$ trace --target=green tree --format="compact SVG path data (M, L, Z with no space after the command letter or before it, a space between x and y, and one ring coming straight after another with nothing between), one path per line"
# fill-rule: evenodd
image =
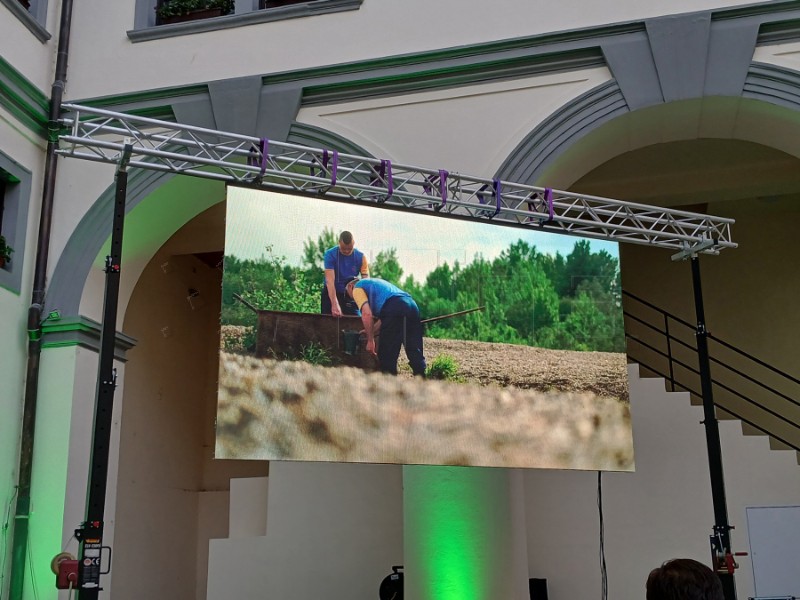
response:
M613 349L613 341L612 328L607 316L599 308L593 299L587 293L580 293L574 303L573 308L564 323L564 330L572 341L572 349L579 350L609 351Z
M339 235L332 229L325 227L319 236L315 239L310 237L303 244L303 253L302 264L308 269L316 269L320 271L323 269L323 263L324 253L329 249L338 245L338 239Z
M253 325L256 317L252 311L234 298L234 294L238 295L258 309L304 312L317 312L319 307L319 272L288 266L285 257L274 255L271 246L267 246L262 257L255 260L226 256L224 260L221 324L246 325Z
M383 279L395 285L400 286L403 270L397 257L395 247L390 249L380 251L370 265L370 272L371 276Z

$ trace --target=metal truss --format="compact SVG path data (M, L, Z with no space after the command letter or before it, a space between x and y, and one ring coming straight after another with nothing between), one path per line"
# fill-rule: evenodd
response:
M467 175L435 169L420 168L382 160L185 125L72 104L65 104L58 155L115 164L130 145L129 168L139 168L225 181L231 184L369 205L377 205L564 234L667 248L689 254L717 254L722 248L736 248L729 235L733 219L729 219Z

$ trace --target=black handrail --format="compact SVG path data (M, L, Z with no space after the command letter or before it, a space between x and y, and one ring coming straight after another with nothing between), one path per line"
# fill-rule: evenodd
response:
M800 447L799 447L776 434L751 421L743 416L728 408L719 405L715 403L716 408L731 415L737 419L751 426L765 434L773 438L790 447L796 451L800 452ZM637 363L645 369L663 378L669 377L657 369L643 362ZM675 383L689 393L699 397L700 393L692 388L679 382Z
M761 366L771 370L776 373L800 385L800 379L797 378L755 357L748 353L737 348L713 335L709 331L708 336L709 338L731 350L736 352L755 362Z
M676 343L696 354L697 348L677 337L671 332L669 326L670 320L696 332L696 326L689 322L674 315L650 302L624 290L623 296L651 309L660 315L663 322L663 329L651 323L627 310L623 309L625 317L638 323L659 336L658 340L663 340L666 344L666 352L632 333L625 332L627 339L640 345L666 360L669 367L669 374L660 371L632 356L630 357L648 370L668 380L674 390L676 385L700 398L701 394L676 377L674 366L679 366L696 375L700 374L698 370L674 356L672 342ZM800 406L800 402L780 391L716 357L709 357L712 362L754 384L763 390L787 401L796 406ZM799 431L800 426L792 420L759 402L753 400L740 391L731 387L731 382L724 383L713 378L711 383L725 390L756 408L779 419ZM766 368L790 382L800 384L799 379L718 338L708 334L708 338L760 366ZM715 402L716 407L799 452L800 448L771 431L743 417L727 407Z
M747 352L740 349L708 332L707 337L727 348L754 362L795 383L800 384L800 379L758 358ZM674 315L650 302L645 300L630 292L623 290L622 295L630 298L662 314L665 319L671 319L693 330L696 328L696 325ZM625 312L626 315L640 322L644 322L629 313ZM660 332L657 327L652 328ZM718 363L724 366L728 366L723 363ZM673 337L672 339L681 340Z

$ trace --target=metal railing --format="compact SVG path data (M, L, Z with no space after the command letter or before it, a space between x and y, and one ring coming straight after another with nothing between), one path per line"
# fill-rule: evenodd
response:
M716 409L734 417L800 453L800 400L800 379L783 371L715 336L708 332L712 382ZM697 399L701 400L695 325L629 292L623 291L628 358L650 373L662 377L669 383L671 391L687 391Z

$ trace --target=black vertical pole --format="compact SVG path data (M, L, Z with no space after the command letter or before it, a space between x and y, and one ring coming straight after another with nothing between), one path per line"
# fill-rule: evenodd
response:
M714 407L708 348L708 335L705 322L699 262L698 255L692 255L691 260L695 304L697 320L697 328L696 332L698 356L704 414L704 422L708 454L714 514L715 518L714 533L711 537L711 546L715 570L722 581L725 600L736 600L736 591L733 573L727 567L732 564L733 557L730 540L730 526L728 520L726 496L723 473L721 449L719 429Z
M101 335L92 450L85 521L75 533L81 543L79 565L78 592L80 600L97 600L100 589L100 575L108 570L102 571L101 565L103 544L104 511L105 505L114 393L116 385L116 370L113 365L116 342L116 330L120 277L120 270L127 185L127 164L132 146L126 145L116 176L116 187L110 253L106 258L105 271L106 275L102 330Z

